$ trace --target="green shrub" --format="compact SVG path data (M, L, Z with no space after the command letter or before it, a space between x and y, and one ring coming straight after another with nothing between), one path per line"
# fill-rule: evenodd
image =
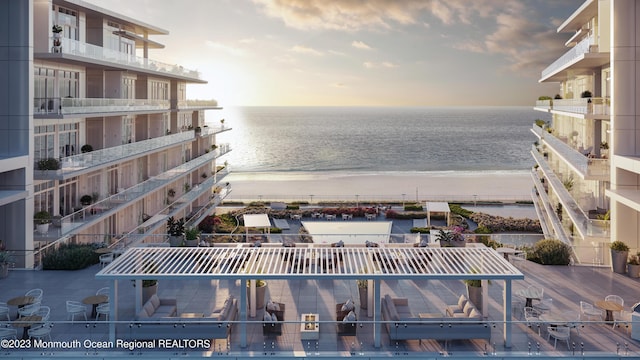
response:
M300 206L299 205L295 205L291 204L293 205L287 205L286 208L288 210L299 210L300 208Z
M270 233L273 234L281 234L283 230L281 228L275 227L271 227L270 229Z
M466 218L469 218L474 212L463 208L458 204L450 204L449 207L452 213L462 216Z
M474 230L474 233L479 234L491 234L492 232L490 229L485 226L481 225Z
M491 248L496 249L500 247L503 247L503 244L497 241L493 240L490 236L484 235L480 235L476 237L476 240L480 242L486 246Z
M527 254L528 260L545 265L567 265L570 263L571 255L571 248L559 240L553 239L545 239L537 242L534 246L532 251Z
M421 205L415 204L408 204L404 206L404 211L423 211L423 207Z
M611 249L617 251L629 251L629 246L625 243L621 241L618 240L611 242L610 247Z
M418 233L425 234L430 233L430 228L422 227L412 227L410 230L411 233Z
M96 253L91 245L80 245L71 244L60 246L58 250L45 255L43 259L43 270L77 270L85 268L91 265L99 263L99 254Z

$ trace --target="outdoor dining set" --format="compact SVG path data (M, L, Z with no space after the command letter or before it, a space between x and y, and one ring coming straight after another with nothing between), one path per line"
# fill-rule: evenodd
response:
M619 295L607 295L604 299L595 301L593 304L585 301L580 301L579 310L571 311L560 311L553 306L553 299L544 296L544 289L536 286L530 286L526 288L515 291L516 296L523 300L514 300L514 309L523 305L523 312L526 323L529 328L537 330L538 335L542 336L542 331L546 330L546 340L554 339L554 348L556 347L558 340L566 342L568 348L570 348L571 329L575 329L578 334L581 327L590 322L599 322L611 325L615 328L619 324L628 322L627 314L624 310L624 301Z
M43 295L43 289L31 289L22 296L18 296L10 299L6 302L0 302L0 339L18 339L18 335L23 340L30 339L51 340L51 332L53 324L50 320L51 310L50 306L42 305ZM73 323L78 316L87 322L87 306L91 304L91 319L99 320L102 316L105 320L109 320L109 287L99 289L94 295L88 296L81 301L67 300L65 304L67 315L67 319ZM16 307L15 317L12 316L14 311L9 307ZM18 329L22 329L22 334L18 334Z

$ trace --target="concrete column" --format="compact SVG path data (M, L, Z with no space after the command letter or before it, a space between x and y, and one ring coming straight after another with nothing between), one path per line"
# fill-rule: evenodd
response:
M512 315L512 284L511 280L505 280L505 283L503 297L504 308L503 313L504 314L503 319L504 324L503 328L504 338L504 344L505 348L511 348L512 344L512 323L511 319Z
M3 163L0 169L0 187L6 190L26 191L28 196L0 207L0 237L4 242L7 249L13 251L17 267L32 268L34 264L33 257L33 148L32 144L33 128L33 0L2 0L0 4L0 157Z

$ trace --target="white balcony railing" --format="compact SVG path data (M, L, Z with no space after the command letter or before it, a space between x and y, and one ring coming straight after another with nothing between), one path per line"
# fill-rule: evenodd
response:
M537 108L546 109L550 110L552 107L552 100L537 100L536 103L535 107Z
M100 61L104 61L133 67L141 69L154 71L201 80L199 71L186 69L181 66L168 64L146 58L141 57L106 48L91 44L79 42L79 41L66 38L61 38L62 44L61 49L57 49L57 52L75 55L89 58ZM53 37L50 42L53 44Z
M213 107L217 107L219 103L215 100L211 99L212 100L181 100L177 102L177 108L180 109L190 109L194 108Z
M590 158L571 147L570 145L554 136L535 124L532 124L532 131L546 143L558 156L562 158L573 167L576 171L580 173L583 178L594 177L608 177L610 170L609 160L600 158Z
M34 98L34 114L88 114L99 113L122 112L170 110L170 102L166 100L136 99L121 99L99 98Z
M569 216L576 230L580 233L582 238L590 236L600 238L604 238L609 236L609 229L603 225L602 221L591 219L584 213L578 204L570 193L565 187L562 181L553 171L543 157L534 146L531 152L534 158L538 164L549 184L558 198L564 209Z
M93 216L94 213L99 215L116 209L125 207L142 198L146 195L159 190L181 177L223 155L230 150L229 146L222 146L215 151L206 154L186 163L174 168L107 198L66 216L61 219L61 236L66 235L100 217Z
M590 35L568 51L563 55L542 71L541 78L544 79L548 77L561 69L562 69L579 57L591 51L591 46L595 44L594 37Z
M610 115L610 98L581 98L577 99L554 99L552 105L552 110L555 110L588 115Z

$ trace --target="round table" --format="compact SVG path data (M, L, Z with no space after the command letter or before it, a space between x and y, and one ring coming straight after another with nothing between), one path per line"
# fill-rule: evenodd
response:
M7 304L11 306L23 307L23 306L31 304L35 301L35 298L31 296L18 296L7 301Z
M621 311L623 310L623 306L615 302L603 300L599 301L595 301L594 305L606 311L605 321L610 323L614 321L613 312L614 311Z
M502 254L505 259L508 260L510 255L515 255L517 251L515 249L507 247L499 247L501 248L497 248L496 251L501 254Z
M94 318L96 317L96 310L98 305L104 303L108 302L108 295L104 295L100 294L102 295L95 295L89 296L83 299L82 303L90 305L92 305L92 310L91 317Z
M28 337L28 329L34 324L42 320L42 317L38 315L33 315L29 316L25 316L19 319L12 322L12 326L19 328L23 328L23 332L22 339L27 339Z
M516 292L517 295L526 299L525 306L526 307L532 307L532 300L540 300L541 296L540 292L534 289L526 288L528 289L522 289Z
M97 254L107 254L113 252L113 249L105 247L103 248L99 248L93 251Z

